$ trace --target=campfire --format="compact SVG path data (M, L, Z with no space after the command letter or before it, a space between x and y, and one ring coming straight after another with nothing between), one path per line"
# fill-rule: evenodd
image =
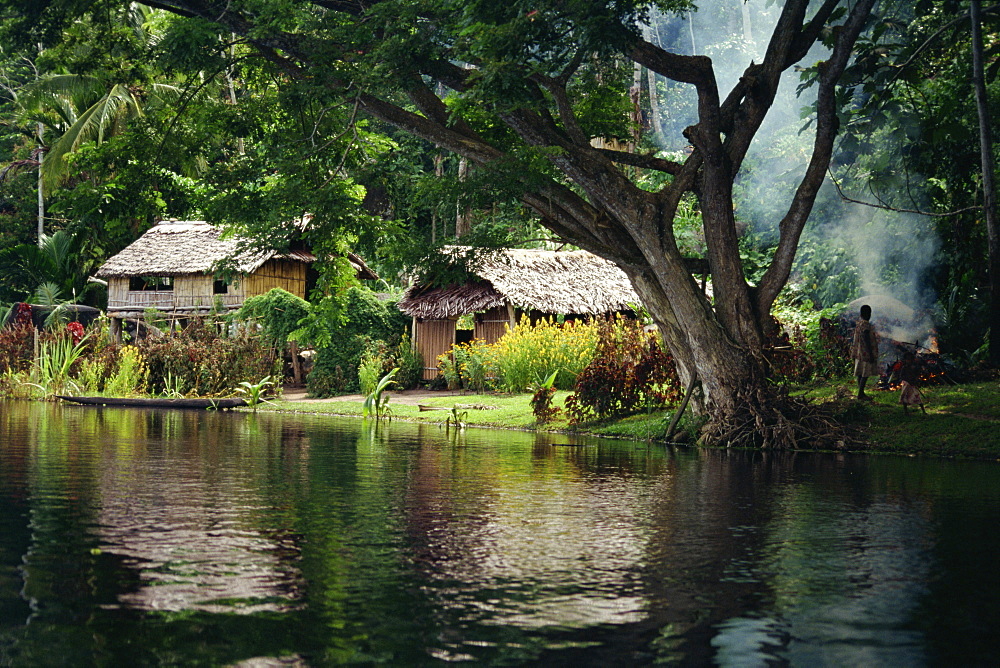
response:
M892 297L871 295L853 301L840 318L836 326L837 333L849 345L861 305L870 304L873 312L871 322L879 338L880 366L880 376L876 388L884 390L897 390L900 386L899 377L905 354L912 353L913 357L910 363L914 366L919 382L924 385L954 384L960 380L961 370L941 355L935 330L929 313L913 309Z
M954 384L957 380L958 370L949 362L943 359L938 351L935 337L934 342L930 348L924 348L916 344L893 341L887 342L894 352L894 359L884 362L880 366L881 374L876 388L886 390L897 390L901 387L899 377L902 369L904 355L908 352L912 352L914 356L911 363L916 370L919 383L925 385Z

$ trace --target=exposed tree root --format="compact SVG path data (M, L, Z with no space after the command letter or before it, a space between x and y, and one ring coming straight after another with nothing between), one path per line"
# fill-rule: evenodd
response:
M858 430L838 418L836 409L829 405L816 405L809 400L788 396L786 391L771 387L746 390L740 394L740 406L733 413L712 419L702 430L701 438L704 443L719 446L764 449L796 449L841 450L858 448L864 445Z

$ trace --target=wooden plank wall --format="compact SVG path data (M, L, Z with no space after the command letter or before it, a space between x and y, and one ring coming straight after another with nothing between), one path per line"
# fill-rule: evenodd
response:
M422 379L431 381L439 375L437 367L437 357L449 351L455 342L456 319L445 319L443 320L418 320L414 326L414 344L417 351L422 355L424 365Z

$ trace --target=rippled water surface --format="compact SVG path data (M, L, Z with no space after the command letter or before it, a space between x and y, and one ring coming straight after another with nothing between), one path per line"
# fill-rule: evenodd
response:
M0 403L0 665L327 665L351 662L406 665L469 661L492 664L597 665L995 665L1000 662L1000 549L1000 465L905 458L677 451L636 444L496 431L453 431L395 422L374 431L357 420L292 415L164 411Z

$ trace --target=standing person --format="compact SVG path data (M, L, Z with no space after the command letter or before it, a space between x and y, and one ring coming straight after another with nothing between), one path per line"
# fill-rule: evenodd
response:
M860 317L856 324L851 352L851 356L855 361L854 374L856 378L858 391L857 400L868 400L871 398L864 392L868 377L878 375L877 359L878 355L878 344L877 337L870 323L871 313L871 307L867 304L860 307Z

